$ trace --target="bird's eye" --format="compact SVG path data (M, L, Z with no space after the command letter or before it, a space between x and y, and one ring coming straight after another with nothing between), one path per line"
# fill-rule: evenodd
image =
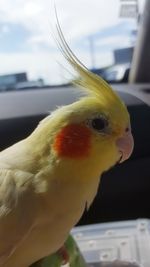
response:
M105 131L106 127L107 129L108 124L108 120L106 118L102 117L96 117L98 118L93 118L90 123L91 127L95 130L99 132L101 132Z

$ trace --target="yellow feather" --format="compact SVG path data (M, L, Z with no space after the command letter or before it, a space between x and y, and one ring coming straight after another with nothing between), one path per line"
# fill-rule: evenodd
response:
M105 81L99 76L95 74L88 70L84 64L80 61L72 51L66 41L62 32L58 18L56 10L55 9L56 17L56 26L58 38L55 38L59 48L61 52L70 65L72 66L77 76L73 81L73 84L79 86L91 96L98 97L100 102L101 101L105 100L113 102L117 102L117 106L119 104L123 107L124 105L120 98L106 81Z

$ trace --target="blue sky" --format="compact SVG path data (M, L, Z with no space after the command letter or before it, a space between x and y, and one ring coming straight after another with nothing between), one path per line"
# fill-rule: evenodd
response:
M55 61L58 61L64 64L64 60L61 56L51 35L51 29L55 29L55 20L54 15L53 0L0 0L0 74L11 73L15 72L26 71L29 75L30 79L36 79L41 77L51 83L60 82L64 81L65 73ZM116 48L131 46L134 42L135 37L131 33L137 27L135 19L124 19L119 17L120 4L120 0L95 0L91 1L85 0L56 0L59 19L65 36L70 46L80 59L89 67L91 67L91 62L89 44L89 38L92 38L94 45L95 67L105 66L113 62L112 50ZM142 12L145 0L139 0L140 11Z
M25 45L27 41L31 34L30 33L23 25L8 23L1 23L0 26L0 52L5 53L12 53L16 51L19 53L19 52L23 52L29 50L28 46Z

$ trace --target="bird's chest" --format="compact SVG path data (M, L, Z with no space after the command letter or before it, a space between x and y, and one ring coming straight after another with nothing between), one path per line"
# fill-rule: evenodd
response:
M66 214L60 213L56 214L52 219L40 225L37 225L32 231L27 242L28 243L32 244L32 245L35 249L35 251L38 255L43 253L45 255L43 256L48 255L54 252L60 248L62 246L66 239L69 233L72 228L77 222L81 216L84 210L83 206L78 209L79 210L70 211L70 213Z
M12 267L15 262L14 267L19 261L19 266L24 267L31 265L34 262L58 250L64 243L71 229L77 222L81 216L84 210L84 205L80 205L80 207L75 209L67 209L68 213L66 215L66 209L61 211L57 211L53 210L49 211L49 221L48 219L44 221L40 224L34 227L24 242L18 248L16 252L12 257L11 261Z
M84 211L86 205L90 203L93 199L96 193L97 187L98 182L94 183L90 185L86 184L86 187L82 184L72 183L65 182L61 183L54 181L51 185L48 192L43 194L44 197L39 204L41 208L41 210L38 223L34 226L32 230L27 237L18 248L11 258L10 262L11 264L6 267L18 266L25 267L30 265L34 262L58 250L62 246L66 239L69 233L73 226L77 223ZM85 189L90 186L90 190Z
M40 224L33 229L31 237L36 247L39 242L40 244L40 250L42 245L44 252L48 251L48 254L58 249L64 242L69 232L72 228L78 221L82 215L84 211L86 204L86 198L82 188L76 188L76 186L69 188L71 187L62 185L60 189L58 185L54 188L54 184L50 193L50 197L47 201L45 205L43 205L43 216Z

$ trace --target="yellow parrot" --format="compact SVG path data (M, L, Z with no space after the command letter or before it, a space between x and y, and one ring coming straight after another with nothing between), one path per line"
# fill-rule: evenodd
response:
M72 104L58 108L43 120L39 124L30 136L6 149L0 153L0 266L5 267L27 267L44 257L53 253L62 247L72 227L78 222L85 209L89 208L96 194L100 181L100 175L118 162L122 162L128 158L132 152L133 148L133 139L131 131L130 120L129 114L124 104L119 97L103 79L87 70L87 69L77 58L73 53L66 42L62 33L59 23L57 23L57 29L59 38L57 42L64 56L76 72L77 77L73 82L87 93L77 101Z

